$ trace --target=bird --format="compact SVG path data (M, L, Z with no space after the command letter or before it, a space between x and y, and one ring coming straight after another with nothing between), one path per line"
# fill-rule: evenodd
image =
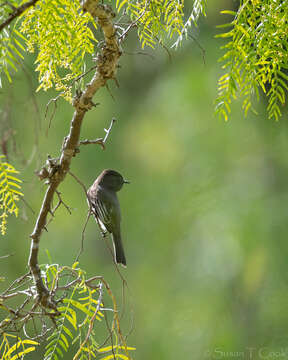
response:
M124 183L129 184L130 182L124 179L120 173L114 170L106 169L101 172L87 192L88 204L100 228L103 237L105 237L108 231L111 235L114 249L114 259L116 263L126 267L127 263L122 242L120 225L121 219L121 214L119 201L116 193L121 190Z

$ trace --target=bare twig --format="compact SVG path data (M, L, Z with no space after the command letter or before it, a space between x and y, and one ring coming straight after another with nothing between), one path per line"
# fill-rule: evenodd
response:
M3 295L7 294L15 285L20 286L23 281L27 279L28 276L29 278L30 272L29 272L25 274L13 281L9 286L2 294ZM13 291L15 289L14 287Z
M116 121L116 119L114 118L112 118L110 125L108 129L104 128L105 134L104 138L99 138L94 140L90 140L86 139L82 141L79 142L79 146L82 145L98 144L102 146L103 150L105 150L105 144L111 132L113 126Z
M71 172L69 170L69 174L79 183L83 190L85 194L87 201L89 205L89 209L88 212L84 226L82 230L81 241L81 245L75 260L75 262L79 261L80 256L82 253L84 249L84 241L86 228L92 212L91 209L91 205L90 200L87 195L87 190L83 182L75 175Z
M80 256L84 250L84 245L85 233L87 225L91 215L91 210L89 209L84 226L82 231L81 240L81 246L75 260L75 262L79 261Z
M47 220L47 225L49 225L52 221L55 216L55 214L58 209L61 205L62 203L70 215L72 214L71 208L64 202L61 196L61 193L57 190L56 189L56 193L58 197L58 201L55 207L49 211L52 216L49 220L48 222Z
M52 216L49 220L48 222L47 220L47 226L51 223L55 215L55 213L60 206L61 205L61 201L59 200L55 207L51 210L49 211Z
M195 42L200 49L202 53L202 57L204 65L206 65L206 50L204 48L196 38L197 37L192 36L194 35L188 34L189 37L195 41Z
M105 323L106 323L106 327L109 333L108 337L106 338L104 344L109 340L109 337L111 342L111 346L113 357L113 359L116 359L114 350L113 341L113 334L112 330L114 325L113 321L110 327L109 325L107 315L108 314L104 313ZM103 346L105 345L101 345L101 347Z
M168 56L170 64L171 62L172 64L172 56L168 48L165 44L160 42L160 46L163 47L163 48L166 52Z
M87 191L86 187L82 181L74 174L70 171L68 173L78 182L83 189L87 197Z
M155 59L155 55L154 57L153 55L148 53L149 52L141 51L131 52L123 51L124 54L131 55L140 55L149 57L154 60Z
M96 144L101 145L102 149L105 150L105 147L103 143L103 138L99 138L92 140L86 139L79 142L79 145L85 145Z
M15 255L15 253L11 253L13 254L9 254L1 256L0 255L0 260L10 257Z
M35 212L29 203L22 197L20 199L32 213L35 214Z
M105 144L112 129L113 125L116 121L116 119L114 118L112 118L110 125L108 129L104 129L104 130L106 133L105 138L104 136L103 143Z
M61 192L59 192L58 190L56 191L60 204L63 204L66 209L70 215L72 214L71 209L63 200L61 196Z
M45 116L44 114L44 119L46 119L48 114L48 110L51 103L55 104L54 105L54 109L53 107L52 114L50 116L46 132L46 137L48 134L48 132L50 128L52 121L53 117L54 118L57 108L57 102L60 97L64 93L62 92L59 94L54 98L50 99L46 105Z
M41 129L41 115L39 107L36 99L35 90L33 83L32 77L27 68L26 64L20 60L17 61L17 62L23 71L29 84L29 88L30 96L33 106L34 110L33 112L34 122L34 146L32 150L31 154L28 160L27 161L26 166L30 165L35 155L37 156L37 166L40 164L41 160L39 148L39 133Z
M111 97L114 102L115 102L115 98L108 85L109 84L106 84L106 88ZM114 80L116 81L116 85L117 84L117 80L115 78Z
M85 72L82 74L73 79L70 86L73 86L75 82L79 81L80 79L84 77L92 71L96 69L97 67L97 65L95 65L93 66Z

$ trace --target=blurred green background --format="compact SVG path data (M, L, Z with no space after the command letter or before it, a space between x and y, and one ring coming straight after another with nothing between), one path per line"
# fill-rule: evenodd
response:
M96 138L104 135L103 127L108 127L112 117L118 118L104 152L97 146L84 146L72 163L71 171L88 187L104 168L112 168L119 171L131 181L119 194L123 214L122 229L128 267L122 271L130 289L126 294L126 308L123 324L124 333L128 332L133 321L134 327L127 344L137 347L134 359L172 360L176 358L189 359L288 359L288 285L288 244L287 240L288 220L288 194L287 187L288 167L287 148L288 142L287 111L278 123L268 120L265 111L265 99L257 106L258 116L251 114L245 119L240 104L236 102L229 122L218 121L213 115L218 76L223 73L217 60L222 54L220 47L224 42L213 37L218 31L215 26L227 20L218 13L229 6L227 0L208 5L208 17L201 21L195 35L205 51L205 64L202 49L190 38L178 52L171 51L172 62L163 48L147 52L153 56L136 54L140 49L132 35L126 43L118 75L119 89L110 81L109 86L114 100L106 89L102 89L93 100L101 104L86 116L82 130L82 138ZM45 106L54 93L38 93L33 98L32 93L37 87L37 74L33 73L33 56L28 56L26 69L32 74L29 78L21 69L14 77L13 85L6 83L0 94L1 108L1 134L10 123L15 130L16 152L11 149L10 160L21 172L25 200L35 210L35 215L23 203L19 219L9 218L7 235L1 238L1 255L14 253L12 257L0 260L0 272L9 282L27 271L27 259L29 252L29 238L46 188L33 173L46 161L47 154L58 157L63 138L67 134L72 113L72 107L60 99L47 136L49 119L44 120ZM87 206L83 190L70 175L60 187L64 201L74 210L70 216L63 206L41 239L40 263L49 261L44 249L48 249L55 263L72 265L80 246L82 229L87 215ZM83 254L80 259L81 265L89 275L103 275L109 283L121 305L122 282L115 270L109 252L93 219L87 227ZM42 358L37 353L28 355L29 360ZM39 107L39 114L35 108L35 98Z

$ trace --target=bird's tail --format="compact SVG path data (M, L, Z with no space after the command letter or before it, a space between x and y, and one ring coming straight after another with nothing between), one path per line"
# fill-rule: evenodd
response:
M112 238L114 246L115 260L117 264L122 264L125 268L126 266L126 260L125 256L120 232L119 234L112 233Z

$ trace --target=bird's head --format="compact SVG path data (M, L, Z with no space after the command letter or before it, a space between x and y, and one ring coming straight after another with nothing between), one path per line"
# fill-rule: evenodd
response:
M122 187L124 183L129 183L129 181L125 180L120 173L116 172L115 170L107 169L100 174L98 184L111 190L116 192L120 190Z

